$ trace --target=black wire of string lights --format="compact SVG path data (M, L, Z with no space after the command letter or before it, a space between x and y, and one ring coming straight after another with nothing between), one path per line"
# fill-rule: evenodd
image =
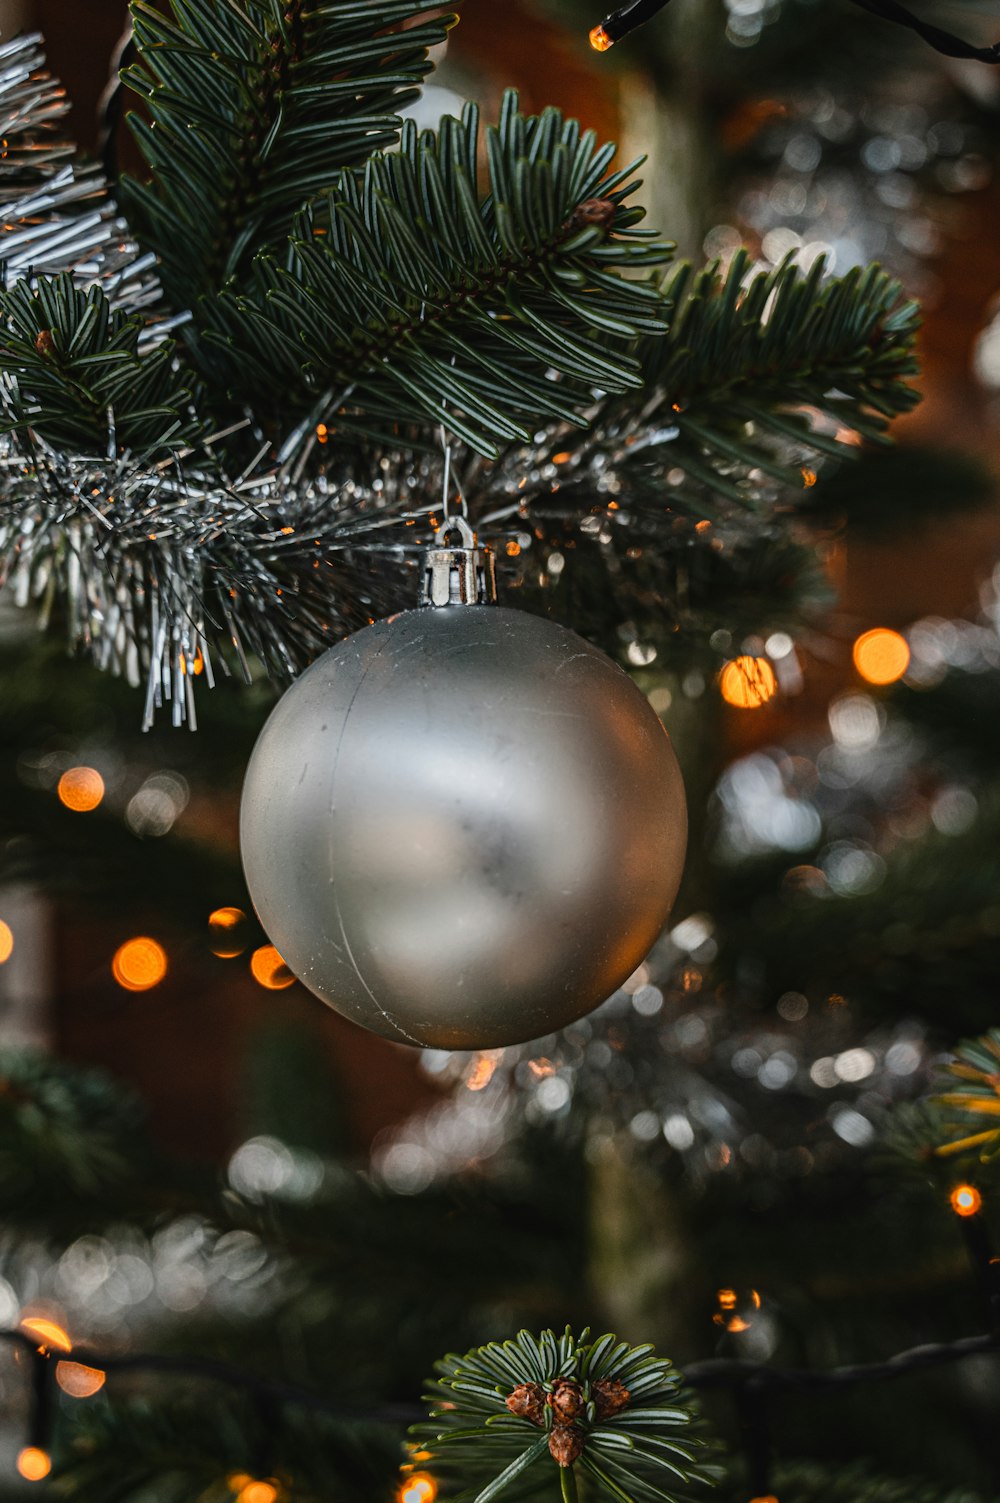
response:
M21 1470L28 1480L41 1480L51 1468L50 1449L55 1416L53 1375L56 1363L65 1362L104 1375L138 1372L168 1374L217 1382L246 1393L253 1401L273 1410L279 1403L319 1412L334 1418L392 1425L412 1424L423 1412L413 1406L358 1407L346 1405L302 1386L264 1377L218 1359L165 1354L108 1355L83 1347L64 1348L46 1343L45 1335L18 1329L0 1331L0 1341L22 1348L31 1361L27 1444L20 1454L37 1478ZM701 1391L730 1391L736 1405L747 1463L749 1488L754 1498L771 1495L770 1413L773 1395L790 1392L826 1392L888 1381L971 1358L1000 1354L1000 1328L986 1333L945 1342L924 1344L898 1352L884 1361L822 1369L784 1368L737 1358L712 1359L690 1365L680 1372L684 1386Z
M986 47L975 45L915 15L897 0L852 0L855 4L880 18L912 30L936 50L947 56L996 64L1000 63L1000 42ZM606 51L665 9L670 0L633 0L633 3L614 11L590 32L590 42L596 51Z

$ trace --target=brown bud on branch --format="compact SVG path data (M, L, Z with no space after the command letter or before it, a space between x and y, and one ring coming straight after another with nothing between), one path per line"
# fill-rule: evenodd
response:
M538 1426L544 1424L545 1393L540 1384L531 1382L517 1385L507 1397L506 1406L510 1413L518 1417L523 1418Z

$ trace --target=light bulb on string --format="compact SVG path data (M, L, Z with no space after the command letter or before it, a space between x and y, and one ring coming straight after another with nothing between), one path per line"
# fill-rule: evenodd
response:
M952 1190L949 1198L952 1209L958 1217L967 1218L977 1215L982 1207L982 1195L976 1187L968 1184L961 1184Z
M251 957L250 968L255 980L263 987L270 990L281 990L293 985L296 979L279 953L273 945L266 945L258 948Z
M950 57L972 60L994 65L1000 63L1000 43L983 46L972 43L915 15L896 0L852 0L856 4L887 21L904 26L918 35L936 51ZM599 50L605 50L654 17L668 4L670 0L633 0L632 4L616 11L591 33L591 44ZM604 32L609 39L602 45L594 41L594 33Z
M757 709L772 699L777 691L777 679L768 658L749 655L742 655L726 664L720 676L720 690L725 701L736 708L747 709Z
M167 974L168 964L166 952L156 940L146 936L139 936L125 942L116 952L112 962L112 973L116 982L126 990L136 992L150 990L161 982Z
M717 1310L712 1318L714 1323L730 1334L740 1334L751 1329L756 1315L761 1309L761 1295L754 1289L739 1291L729 1287L718 1289L716 1296Z
M61 1390L70 1397L80 1399L91 1397L105 1385L106 1374L102 1369L75 1362L59 1361L56 1366L55 1375L57 1383Z
M278 1487L271 1481L250 1479L240 1490L237 1496L237 1503L274 1503L278 1496Z
M670 0L633 0L629 4L613 12L599 25L594 27L589 34L590 45L597 51L603 52L608 50L638 27L651 19L667 6Z
M24 1448L19 1452L16 1463L17 1470L21 1477L28 1481L40 1481L47 1477L52 1469L52 1458L46 1450L37 1446L29 1446Z
M397 1503L433 1503L438 1494L438 1487L434 1478L429 1473L415 1473L405 1479L400 1486L397 1496Z
M47 1355L52 1349L69 1353L72 1349L72 1343L68 1334L62 1326L49 1318L38 1316L27 1316L20 1321L20 1330L38 1341L38 1351Z
M852 649L853 662L860 676L868 682L876 686L887 686L900 680L907 671L910 661L910 650L906 639L899 633L888 628L878 627L867 631L857 638Z
M211 935L211 950L217 957L227 959L235 958L243 953L247 946L246 932L247 928L247 917L244 911L235 906L225 906L215 910L210 914L208 922Z
M69 769L62 774L57 785L57 793L61 803L72 812L91 812L97 808L104 798L105 786L102 776L96 769L84 766L78 766Z

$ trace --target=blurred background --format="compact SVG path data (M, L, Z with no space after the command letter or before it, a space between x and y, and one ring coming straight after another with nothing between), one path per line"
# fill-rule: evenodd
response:
M683 258L728 261L742 244L758 266L825 258L837 274L878 259L924 304L922 405L895 426L898 447L822 473L780 535L748 546L738 591L714 601L708 587L680 644L658 645L658 601L642 596L616 643L679 748L691 803L692 856L671 928L628 984L591 1018L534 1045L462 1056L397 1048L339 1019L295 982L255 922L239 869L236 820L242 769L276 692L265 683L201 693L199 731L140 730L140 694L67 657L59 637L0 595L0 1042L42 1052L0 1094L43 1088L75 1113L109 1114L145 1159L62 1183L17 1185L19 1214L0 1235L0 1326L44 1318L85 1346L212 1352L351 1399L414 1401L435 1356L527 1325L592 1324L655 1343L681 1364L715 1354L828 1366L979 1330L983 1321L948 1189L884 1154L886 1114L921 1095L955 1040L1000 1022L1000 518L995 491L1000 409L1000 72L946 58L841 0L677 0L657 22L603 57L587 46L595 0L470 0L415 114L428 125L474 96L494 115L504 87L517 85L527 110L553 103L646 162L644 200ZM779 1454L949 1485L1000 1493L996 1359L986 1358L886 1388L822 1400L792 1395L775 1424ZM5 0L0 35L37 27L73 102L72 133L90 150L126 9L111 0ZM24 1373L0 1358L0 1472L9 1477L23 1439ZM556 552L538 543L546 608L587 635L589 619ZM990 41L986 11L939 2L935 19ZM709 1415L739 1450L739 1426L722 1400ZM17 1186L16 1140L0 1141L0 1165Z

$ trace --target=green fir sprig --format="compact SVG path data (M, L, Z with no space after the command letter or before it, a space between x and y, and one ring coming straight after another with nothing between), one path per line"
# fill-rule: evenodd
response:
M443 1477L457 1503L489 1503L502 1495L557 1496L570 1503L579 1497L577 1478L585 1480L586 1498L616 1503L674 1502L678 1489L715 1480L714 1470L704 1462L705 1440L691 1432L696 1413L671 1362L656 1356L651 1345L632 1347L609 1333L592 1341L588 1329L577 1335L568 1326L561 1337L546 1329L537 1337L524 1330L513 1340L492 1343L441 1360L425 1394L431 1418L411 1430L428 1470Z
M3 428L29 430L53 446L99 453L111 443L112 455L122 448L159 457L169 447L179 448L197 432L191 389L177 370L169 345L143 351L138 344L145 325L141 316L115 309L99 285L82 290L67 272L54 277L19 281L0 295L0 361L7 383Z
M123 179L122 201L143 242L157 253L165 293L176 308L188 308L247 270L253 255L266 246L281 246L302 206L329 187L340 170L363 164L374 151L394 146L399 126L398 111L417 98L421 81L430 68L429 49L443 41L455 16L437 14L427 0L345 0L320 4L299 0L254 0L208 5L196 0L171 0L169 17L144 0L130 5L139 60L124 73L127 84L144 99L145 111L129 118L150 177Z
M621 271L653 267L668 258L671 248L634 226L644 212L624 203L636 186L633 165L611 172L614 150L552 108L535 117L522 116L513 91L506 94L498 125L481 136L479 110L469 104L460 121L445 119L436 135L405 124L398 153L373 156L362 177L343 172L321 208L298 219L285 255L258 257L247 286L225 290L206 312L209 369L248 398L268 388L299 396L305 408L328 391L331 410L321 412L331 426L398 432L400 422L442 423L476 450L495 454L497 439L527 442L538 421L584 422L596 388L618 391L640 387L643 379L631 347L641 332L662 331L666 309L651 281L624 279ZM484 144L489 179L482 185L477 159Z
M621 460L631 483L641 490L661 482L664 463L683 469L703 490L744 506L754 504L760 492L760 471L782 486L800 490L817 478L802 468L818 456L847 457L862 439L882 443L889 419L911 410L920 398L910 383L919 370L913 346L920 321L918 304L904 297L900 283L875 264L832 277L822 256L806 271L789 259L772 271L753 271L748 253L741 249L725 271L717 261L701 269L683 263L669 274L661 290L669 308L665 336L644 341L640 353L646 396L642 409L642 430L655 441L643 443L641 431L623 451ZM593 424L621 424L621 401L611 398Z

